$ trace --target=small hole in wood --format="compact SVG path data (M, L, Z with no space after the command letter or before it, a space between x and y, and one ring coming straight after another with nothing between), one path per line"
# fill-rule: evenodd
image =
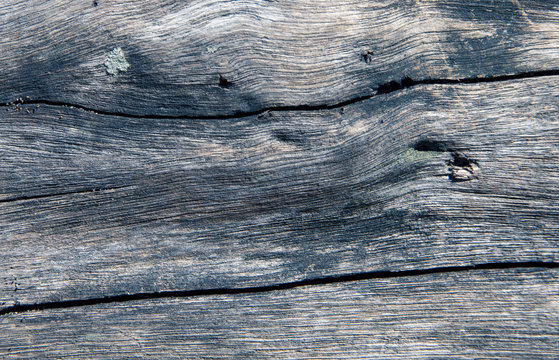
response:
M230 88L233 84L232 82L228 80L224 77L221 75L219 75L219 86L222 88Z

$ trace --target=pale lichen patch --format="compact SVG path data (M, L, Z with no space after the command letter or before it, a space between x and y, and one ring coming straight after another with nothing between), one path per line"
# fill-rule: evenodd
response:
M106 68L106 70L109 75L116 76L121 72L126 72L130 66L125 57L123 50L119 46L107 54L106 60L104 64Z
M211 45L206 48L207 53L212 54L216 53L218 49L216 46Z

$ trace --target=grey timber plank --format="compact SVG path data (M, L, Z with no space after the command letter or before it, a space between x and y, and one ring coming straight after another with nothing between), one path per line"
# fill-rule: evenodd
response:
M82 1L52 0L3 0L0 7L0 102L11 102L19 98L39 99L73 104L104 111L142 115L147 114L204 116L227 115L279 106L334 104L358 97L374 94L379 85L409 77L415 80L439 78L452 79L493 76L559 69L559 0L511 0L404 1L398 0L364 1L360 0L280 1L252 0L238 1L206 0L184 1L156 0Z
M256 286L364 271L395 271L498 262L555 261L559 260L559 88L556 76L513 81L460 85L422 85L379 96L341 108L316 111L275 111L234 119L209 120L110 116L63 106L12 105L3 109L0 121L0 302L1 306L117 295L129 293Z
M132 359L147 358L170 359L484 359L558 359L559 351L559 270L523 269L473 271L342 283L262 293L148 300L0 315L0 356L4 359Z

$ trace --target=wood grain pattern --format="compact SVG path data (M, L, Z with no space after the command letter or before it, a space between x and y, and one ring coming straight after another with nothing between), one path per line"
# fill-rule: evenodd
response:
M239 1L207 0L184 1L164 0L102 0L94 1L40 0L3 0L0 7L0 102L10 102L24 97L70 103L105 111L138 114L210 116L248 112L274 106L333 104L357 97L374 94L379 85L409 77L416 80L438 78L457 79L559 69L559 2L555 0L509 0L497 1L475 0L430 1L400 0L365 1L358 0L282 1L250 0ZM111 51L121 47L130 68L115 75L104 66Z
M86 298L127 293L263 285L331 275L378 270L404 270L494 262L557 261L559 230L559 88L556 76L517 81L462 85L423 85L377 97L335 110L273 112L237 119L218 120L130 118L97 114L67 107L20 105L6 108L0 122L0 190L0 277L1 305Z
M516 269L503 271L475 271L344 283L254 294L149 300L15 314L0 317L0 356L4 359L76 359L134 359L138 358L193 359L470 359L557 359L559 355L559 270Z
M164 0L3 0L0 4L0 330L0 358L190 358L194 359L299 358L482 358L559 359L559 1L539 0L378 0L374 1Z

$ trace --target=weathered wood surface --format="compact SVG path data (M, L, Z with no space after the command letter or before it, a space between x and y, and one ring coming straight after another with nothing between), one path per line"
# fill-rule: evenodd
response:
M0 358L166 358L428 358L449 357L558 358L559 153L559 1L388 1L149 0L29 1L4 0L0 4L0 338ZM306 278L311 286L285 289ZM486 264L466 273L465 266Z
M363 271L421 269L495 262L557 261L559 257L559 88L556 76L514 81L464 85L423 85L366 100L343 108L318 111L284 111L227 120L135 119L96 114L66 107L9 106L0 121L2 170L0 174L0 231L3 250L0 254L1 298L3 306L154 291L254 286Z
M559 359L559 269L515 269L503 271L477 271L362 281L300 288L262 293L138 301L13 314L0 317L0 356L4 359L63 359L70 358L113 359L117 358L228 359L451 359Z
M0 102L10 102L19 97L70 103L105 111L133 114L212 116L254 111L265 107L333 104L374 93L379 85L409 77L415 80L438 78L457 79L559 69L559 0L524 1L520 0L487 1L482 0L434 1L395 0L367 1L358 0L282 1L251 0L239 1L198 0L194 1L157 0L83 1L3 0L0 5ZM129 64L127 71L112 76L104 65L110 52L120 46Z

